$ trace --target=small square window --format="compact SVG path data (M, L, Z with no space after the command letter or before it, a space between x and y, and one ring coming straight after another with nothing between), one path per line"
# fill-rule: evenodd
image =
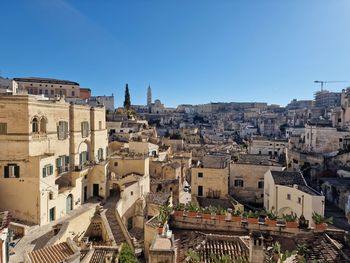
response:
M203 178L203 173L202 172L198 172L198 178Z
M258 184L258 188L261 189L264 187L264 181L259 181Z
M238 179L234 181L234 186L237 187L243 187L244 185L244 183L242 179Z
M114 165L115 167L118 166L118 162L114 162Z

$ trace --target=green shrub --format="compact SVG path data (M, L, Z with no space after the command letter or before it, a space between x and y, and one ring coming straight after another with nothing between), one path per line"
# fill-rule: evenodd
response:
M139 262L137 258L128 244L124 243L123 242L119 257L119 262L122 263L137 263Z

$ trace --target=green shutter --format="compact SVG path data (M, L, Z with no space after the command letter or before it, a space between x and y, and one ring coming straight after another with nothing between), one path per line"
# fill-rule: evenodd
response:
M9 168L10 167L6 166L4 168L4 176L5 178L9 178Z
M62 166L61 161L61 157L58 157L56 160L56 165L57 167L61 167Z
M15 176L15 177L19 178L20 174L20 167L16 165L14 168Z
M43 177L46 177L46 169L45 166L42 170Z
M49 174L52 175L53 173L53 166L51 164L49 167L49 172L50 170Z
M69 156L65 156L65 164L68 165L70 160Z

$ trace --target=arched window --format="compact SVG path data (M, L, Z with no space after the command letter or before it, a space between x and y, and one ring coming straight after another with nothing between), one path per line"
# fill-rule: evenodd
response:
M40 121L40 132L42 133L46 133L46 127L47 121L45 117L42 117Z
M36 117L34 117L32 121L32 132L34 133L38 133L39 131L39 125L38 118Z

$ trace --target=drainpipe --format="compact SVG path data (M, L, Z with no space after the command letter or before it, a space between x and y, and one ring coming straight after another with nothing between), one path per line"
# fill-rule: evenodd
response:
M304 213L304 195L302 195L302 216Z
M276 212L278 212L278 186L274 187L276 188L275 200L275 204Z

